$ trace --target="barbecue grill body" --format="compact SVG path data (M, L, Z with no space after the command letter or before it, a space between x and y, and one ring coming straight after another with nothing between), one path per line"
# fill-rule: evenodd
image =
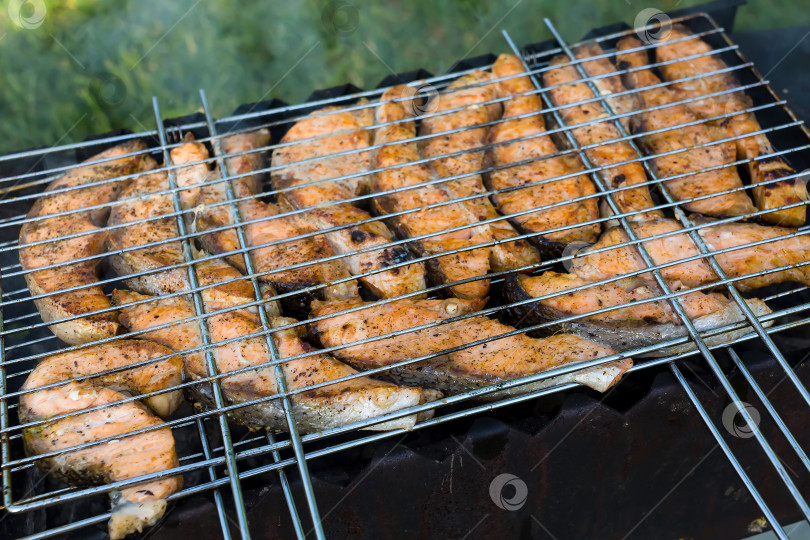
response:
M310 461L312 483L328 538L486 538L497 536L524 538L621 538L631 531L630 538L671 537L738 538L757 531L753 521L762 515L677 382L663 364L632 373L605 397L580 387L372 444L356 447ZM271 470L252 475L242 482L246 513L255 538L292 538L296 536L277 473ZM779 382L785 375L771 360L763 344L746 345L745 362L772 401L801 443L808 443L810 415L796 404L796 395ZM0 537L15 537L39 532L108 512L106 498L95 496L9 516L0 521ZM217 509L208 490L179 500L150 535L153 539L182 536L218 537ZM746 469L783 525L802 518L765 466ZM34 493L49 497L65 487L31 467L12 472L14 501ZM700 362L695 361L693 389L711 417L719 419L729 402ZM799 327L776 335L773 339L806 384L809 376L803 356L810 348L810 341ZM15 356L31 356L53 350L46 328L10 334L3 345L16 347ZM0 163L1 177L51 169L74 162L65 152L41 160L33 156ZM307 108L284 112L285 103L275 101L241 107L236 113L267 111L275 122L272 141L279 141L287 127L281 120L308 112ZM771 423L762 423L763 432L791 471L802 469ZM512 474L527 487L525 500L503 503L518 493L515 483L503 486L500 499L491 493L492 482L501 474ZM165 121L166 127L181 126L199 138L208 136L204 114ZM731 439L733 449L743 464L762 463L762 456L751 440ZM306 514L306 499L296 467L286 468L299 514ZM192 428L175 429L178 447L199 453L199 434ZM310 102L353 96L361 90L348 85L313 93ZM772 134L775 148L793 148L803 135L797 130L780 130ZM240 461L239 472L257 471L271 461L267 451ZM781 125L791 120L780 107L757 113L765 125ZM774 310L810 303L810 295L805 291L772 302ZM187 487L209 482L208 469L201 465L185 473ZM489 55L460 62L453 70L462 71L490 65L494 57ZM307 450L317 451L353 439L351 434L307 444ZM28 203L0 205L0 220L27 212ZM2 307L5 322L32 312L21 303ZM221 435L212 421L204 423L205 436L214 449L222 444ZM421 70L386 79L381 86L430 77ZM76 538L103 537L102 523L69 533ZM542 56L557 46L550 42L526 46L525 52ZM25 288L22 277L0 278L3 291ZM774 101L763 86L749 91L755 103ZM16 242L18 229L0 226L0 242ZM695 32L713 27L709 19L695 17L688 22ZM34 367L33 361L9 364L7 373L23 372ZM230 427L234 440L256 436L237 426ZM79 161L100 150L79 147L75 153ZM758 81L748 70L739 73L742 85ZM790 158L798 171L809 166L801 156ZM18 391L23 378L10 379L7 391ZM182 418L194 412L187 404L171 418ZM21 445L14 443L12 459L21 459ZM233 512L227 490L223 490L226 511ZM802 491L809 489L807 478L796 482ZM617 31L615 27L593 33L598 36ZM492 297L500 298L499 284L494 284ZM732 65L736 60L730 52L722 56ZM221 466L215 469L222 479L228 474ZM37 193L36 185L18 194ZM762 294L791 290L784 286ZM240 129L257 118L241 121ZM463 403L449 410L464 411Z

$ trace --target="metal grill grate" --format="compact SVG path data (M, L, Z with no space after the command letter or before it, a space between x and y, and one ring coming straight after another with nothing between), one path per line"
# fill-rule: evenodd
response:
M65 487L42 478L45 486L26 489L24 483L38 458L24 456L22 429L39 423L21 425L16 421L19 398L28 391L18 389L37 361L57 351L76 350L85 345L65 347L42 322L23 279L25 274L18 261L19 228L28 220L23 212L41 195L42 190L56 176L76 166L65 159L68 152L80 150L94 155L96 149L136 138L157 139L157 145L146 151L168 163L170 150L181 144L179 134L190 131L203 135L196 139L211 145L215 153L208 161L218 167L224 180L210 180L211 185L224 182L228 200L220 203L239 215L238 203L252 197L236 197L230 181L240 176L229 174L220 142L224 135L264 127L271 129L274 140L309 112L330 105L348 106L343 110L362 110L377 104L355 103L361 97L378 98L386 88L289 106L252 111L215 121L203 91L201 97L204 119L166 127L155 99L153 102L158 130L117 136L0 157L0 163L15 164L22 172L0 179L0 434L5 509L16 514L70 504L77 501L93 500L93 508L104 508L103 498L97 495L159 477L181 473L186 476L186 488L168 498L172 501L211 491L219 516L222 534L229 539L232 533L226 508L231 505L243 538L251 535L240 482L269 472L277 472L298 538L311 534L324 537L317 503L307 467L307 461L361 445L401 435L402 430L365 434L360 429L381 422L435 409L435 417L417 424L415 429L427 428L481 412L577 387L571 382L483 404L473 401L482 396L631 357L638 360L627 374L667 363L779 538L788 538L675 361L701 355L733 403L742 401L715 356L718 349L726 351L803 463L810 470L810 460L735 352L733 345L756 339L764 345L809 406L810 395L771 336L810 323L810 304L799 301L804 286L789 286L760 299L792 301L790 307L756 317L735 285L740 279L807 264L810 262L729 278L714 258L724 250L712 251L697 232L709 225L691 221L681 206L688 201L676 201L649 165L653 157L642 152L620 121L626 114L617 114L582 68L582 61L573 62L596 96L591 101L601 103L622 136L618 139L629 142L640 156L628 162L641 162L660 203L656 208L673 214L684 227L677 234L688 233L701 253L675 262L655 265L643 242L676 234L665 233L640 240L629 223L634 213L622 212L615 199L616 194L639 186L607 187L596 173L607 167L594 166L536 78L548 70L551 56L566 54L572 61L577 59L549 21L545 21L555 38L556 48L521 55L507 34L506 43L523 59L535 85L533 92L543 98L544 110L558 124L544 133L561 137L569 146L549 156L575 156L582 161L598 192L541 208L549 208L589 199L605 199L614 214L587 223L618 222L630 239L605 249L636 245L648 268L566 290L567 293L651 272L663 293L642 302L669 300L689 335L591 361L558 367L541 373L447 397L372 419L302 435L297 428L290 398L336 381L291 391L284 383L282 361L271 336L274 331L264 310L260 308L261 332L238 338L263 337L271 353L267 366L273 366L281 383L279 393L245 403L227 404L219 382L236 372L217 373L200 293L207 288L199 285L193 263L220 258L222 255L194 258L191 247L198 233L188 230L183 216L191 211L182 208L173 165L158 168L168 172L179 236L170 241L182 240L185 263L175 267L187 270L196 316L205 346L196 349L206 354L208 377L182 383L183 388L213 382L215 410L184 409L166 421L178 442L180 466L168 471L92 488ZM717 47L711 54L722 54L729 64L727 71L741 80L741 88L755 98L749 110L771 120L761 132L774 138L777 151L757 159L786 155L799 171L810 162L810 133L720 28L706 14L677 19ZM722 285L747 320L700 333L691 322L680 302L685 293ZM237 441L224 413L254 403L279 400L282 404L289 433L246 433ZM687 291L672 291L660 271L687 260L706 259L719 277L716 283ZM810 520L810 507L745 407L739 412L753 429L753 435L806 518ZM241 217L236 225L239 249L231 253L244 257L245 277L253 287L255 300L245 306L261 306L269 300L261 295L256 271L248 255L250 249L283 244L286 240L272 241L262 246L249 245L243 228L252 222ZM100 509L96 515L39 532L31 537L42 538L62 535L109 519L110 513ZM564 293L555 293L522 302L490 302L484 309L451 320L498 315L509 309ZM301 518L300 501L294 501L285 470L298 469L303 485L309 520ZM637 359L638 355L666 347L693 342L694 350L665 358ZM398 297L376 301L382 304L426 294L438 298L450 284L443 284ZM732 330L746 329L746 334L730 343L708 345L705 339ZM443 352L400 361L394 368L491 341L488 337ZM519 269L539 273L571 260L571 254ZM441 90L471 69L428 79L423 82ZM634 31L617 32L596 39L610 55L616 41ZM378 196L411 188L362 195L341 202L363 203ZM614 305L556 322L568 322L617 309ZM337 282L276 295L275 300L314 291ZM524 326L500 336L503 337L551 326L552 323ZM482 197L480 194L427 205L428 209ZM496 288L512 270L486 275ZM366 222L376 222L423 208L370 217ZM337 380L382 373L393 366L384 366ZM745 217L724 218L710 224L731 223L768 212L760 211ZM384 270L429 260L431 255L396 263ZM106 288L120 283L118 276L104 276L101 282ZM296 189L273 187L260 196L277 195ZM717 165L703 171L745 165L749 160ZM256 151L272 151L293 143L275 143ZM441 116L455 111L426 112L421 119ZM394 240L393 245L408 245L421 237ZM470 175L437 179L427 184L440 184ZM516 188L488 190L483 196L505 193ZM461 230L480 224L501 221L500 217L457 228ZM544 234L582 226L583 222L544 232ZM806 225L784 237L808 234ZM522 165L490 166L481 173ZM539 233L528 233L508 240L530 239ZM319 319L305 320L282 328L302 326ZM300 215L304 210L291 210L280 215ZM419 135L412 140L421 141L437 135ZM279 166L266 167L262 173L275 172ZM322 236L323 229L302 236ZM380 272L373 270L342 281ZM503 121L499 118L481 126L491 126ZM349 150L332 155L350 155L358 150ZM339 350L347 345L325 348L324 351ZM136 174L103 182L119 182ZM303 263L288 268L295 269L316 263ZM498 240L473 247L494 246ZM428 157L409 164L430 162ZM93 256L87 260L99 261L103 256ZM435 326L431 323L408 331ZM729 142L744 136L726 137ZM496 104L511 98L496 98ZM458 252L469 251L471 247L459 248Z

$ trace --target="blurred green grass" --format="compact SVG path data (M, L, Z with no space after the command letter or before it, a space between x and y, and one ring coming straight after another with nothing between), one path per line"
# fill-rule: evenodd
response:
M362 88L373 88L386 74L423 68L435 73L442 73L462 58L507 50L499 31L506 28L519 45L551 38L543 23L544 16L552 19L567 40L579 39L588 29L619 21L632 23L640 10L651 7L666 11L698 4L692 0L651 0L642 4L635 0L496 0L486 1L373 0L237 2L222 0L127 0L115 2L100 0L10 0L7 17L0 11L0 73L4 74L0 88L0 153L41 145L62 144L116 128L145 129L155 127L150 98L157 95L164 117L180 116L200 109L198 89L205 88L215 116L226 115L241 103L276 97L289 102L301 102L315 89L350 82ZM799 0L772 3L755 0L739 10L735 30L750 30L808 24L810 18Z

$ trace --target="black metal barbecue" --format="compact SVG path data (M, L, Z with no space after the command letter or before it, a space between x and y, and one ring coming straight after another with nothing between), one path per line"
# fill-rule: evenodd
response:
M300 434L288 407L296 389L270 397L283 403L289 429L287 433L253 432L229 422L224 412L243 405L226 404L214 365L208 378L183 384L214 383L216 408L201 411L186 404L166 421L176 440L181 465L173 471L91 488L70 487L46 476L25 453L17 412L22 383L39 360L57 351L70 349L53 336L34 306L19 262L18 238L27 210L53 178L106 148L131 139L144 139L156 160L168 162L168 153L189 131L214 149L212 160L230 183L219 143L223 135L269 127L274 149L285 132L300 118L326 106L371 107L387 87L406 82L419 89L416 95L439 91L464 74L492 66L493 55L465 61L445 75L431 76L421 71L389 77L376 90L362 91L349 85L314 93L306 103L288 105L275 100L242 106L230 117L215 119L201 90L202 114L164 121L154 100L157 130L139 133L117 132L79 143L0 156L0 432L4 516L0 522L3 537L103 537L109 515L107 492L162 475L183 473L186 487L170 497L171 507L161 523L143 534L158 538L198 535L202 537L432 537L477 538L496 534L522 538L645 537L664 531L673 537L737 538L769 528L785 539L791 523L810 519L810 507L804 496L810 487L810 461L806 456L810 395L806 388L810 297L805 286L785 284L756 291L774 312L756 316L734 284L745 277L727 277L697 232L707 225L692 222L650 167L650 157L637 147L660 209L678 219L720 278L719 283L745 314L745 321L699 333L678 302L683 292L672 291L613 199L618 189L606 188L538 80L556 54L574 55L550 21L545 21L555 40L518 49L505 32L504 39L526 64L553 127L547 131L562 142L559 154L579 157L599 189L585 198L603 198L615 214L596 221L618 220L640 252L664 293L653 300L670 300L689 335L649 347L547 371L332 429ZM710 15L695 12L664 21L682 23L715 49L752 99L752 108L775 147L800 172L810 167L810 132ZM482 404L485 395L630 357L637 362L618 385L602 395L571 382ZM175 209L201 331L207 333L191 249L196 233L186 229L176 184L171 185ZM610 55L620 37L660 29L661 20L643 28L610 27L589 33ZM436 415L407 431L363 432L363 427L433 409ZM495 273L489 303L478 313L498 317L515 305L502 300L499 290L508 272ZM693 351L662 358L637 358L653 349L692 342ZM740 328L746 333L728 344L707 346L706 338ZM527 269L537 272L560 267L574 255L567 254ZM625 140L637 145L603 96L599 97ZM101 279L106 291L122 286L120 278L107 269ZM270 323L260 309L264 336L273 351ZM255 283L259 276L247 259L246 278ZM240 254L250 251L239 223ZM431 297L441 297L443 285L426 290ZM520 332L542 330L542 324L519 328ZM734 13L718 12L730 26ZM256 289L256 306L266 302ZM791 234L808 234L807 225ZM231 190L227 204L237 207ZM365 205L372 194L354 201ZM268 365L280 366L275 354Z

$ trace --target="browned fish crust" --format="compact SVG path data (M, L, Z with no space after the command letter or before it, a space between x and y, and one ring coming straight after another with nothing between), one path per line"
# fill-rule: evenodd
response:
M277 204L264 202L255 198L261 189L261 173L247 174L264 168L266 151L255 151L248 154L226 158L229 176L240 176L231 182L234 194L240 200L236 205L244 223L243 229L253 268L259 274L259 279L280 294L287 294L350 277L348 269L341 260L322 261L336 254L321 235L298 238L317 229L297 216L279 216L283 211ZM221 182L197 190L189 195L187 205L196 207L192 227L202 233L197 239L199 244L210 253L224 255L229 262L244 273L247 269L235 228L238 216L231 205L221 203L227 201L226 186ZM173 162L190 166L178 169L178 183L191 186L200 184L217 175L206 166L193 165L209 158L206 147L190 139L172 151ZM288 313L305 315L313 298L350 297L358 295L356 282L350 280L313 291L286 296L280 301ZM228 136L222 139L222 150L228 155L265 148L271 140L267 129L252 132ZM299 264L307 265L290 270L279 269ZM271 245L263 245L280 241L285 241Z
M583 169L582 163L568 155L546 158L559 150L546 131L542 114L542 101L533 84L527 76L515 76L526 72L521 60L515 55L501 54L493 66L493 75L501 80L494 85L499 97L505 97L503 119L491 128L488 141L494 145L486 152L489 161L500 168L489 173L487 177L490 186L496 190L525 186L521 189L495 194L493 198L501 211L509 215L595 194L595 187L587 174L573 175ZM598 198L592 197L585 200L515 216L510 219L521 230L528 233L542 233L558 227L569 226L599 219ZM599 222L587 225L533 236L532 241L545 256L559 256L566 245L575 242L593 243L601 230ZM521 165L512 165L524 161L531 161ZM526 138L516 142L506 141Z
M660 70L666 80L677 81L670 86L680 99L689 99L687 106L698 117L708 119L719 131L719 137L727 138L756 132L762 129L753 112L746 112L752 105L750 98L741 91L728 92L740 86L733 73L728 72L711 75L705 74L728 69L727 65L718 54L714 53L708 43L698 38L682 24L676 24L661 36L661 41L655 49L657 61L662 63ZM782 156L772 156L775 151L766 134L761 133L753 136L735 139L737 158L751 160L746 165L753 187L754 200L760 210L774 209L808 200L806 184L797 177L778 182L773 182L763 186L758 184L796 174ZM806 217L806 204L792 208L780 210L761 216L766 221L776 225L797 227L804 224ZM717 96L703 99L696 99L707 94L725 92ZM673 61L688 56L694 56L688 60L679 62ZM738 113L724 118L715 118L729 113ZM763 159L756 159L762 156L770 156Z
M337 357L360 369L389 367L380 375L404 384L419 384L450 393L459 393L535 374L567 364L609 356L616 351L573 334L560 334L544 339L534 339L523 333L502 337L516 329L483 316L477 316L455 321L443 322L458 316L473 313L480 308L481 303L453 298L445 300L401 300L382 305L366 303L355 300L313 303L313 317L326 317L309 325L313 333L325 347L343 347L333 352ZM483 399L496 399L505 395L527 392L564 380L573 380L602 391L613 385L633 363L628 359L571 374L569 378L555 378L489 394ZM398 366L394 364L429 355L434 357L419 362ZM391 335L365 344L352 345L360 340ZM452 350L480 340L488 341L470 347ZM368 306L356 312L342 314L346 309ZM434 323L441 324L418 330L411 329Z
M501 116L501 103L490 103L497 98L495 85L487 83L493 78L489 72L477 71L465 75L452 82L443 93L428 101L427 108L432 113L443 113L422 118L420 135L429 137L420 142L421 149L425 157L435 158L430 165L439 178L459 176L463 177L441 183L443 187L453 199L466 198L486 191L480 171L484 168L485 156L484 148L489 138L489 128L482 125L497 119ZM511 270L539 263L540 257L536 250L524 239L494 245L488 248L491 268L496 271ZM500 215L486 195L480 198L468 199L460 204L478 221L494 220L482 227L496 240L506 241L519 235L508 219L496 220ZM461 109L454 112L443 112L454 109Z
M419 291L425 288L425 269L421 262L384 269L414 259L413 255L404 245L391 245L394 235L383 222L373 220L367 211L345 201L368 191L370 180L366 174L371 164L370 152L371 130L365 129L373 123L373 109L369 108L351 112L339 107L330 107L313 112L293 125L281 140L282 145L274 150L271 164L278 169L272 174L273 185L278 188L296 188L285 192L278 199L284 210L305 210L300 218L319 230L339 229L324 234L327 244L337 253L345 256L344 260L352 275L362 275L376 270L376 273L358 278L373 296L388 298ZM355 175L348 179L336 179L347 175ZM334 155L342 152L350 152L344 155ZM370 250L362 253L356 251L364 249Z
M615 189L636 185L640 187L617 192L612 195L621 212L635 212L649 209L656 205L646 184L648 180L638 152L626 141L618 141L621 137L621 133L611 119L576 128L572 129L572 135L582 147L588 147L584 152L595 167L606 167L597 173L608 188ZM575 126L609 116L607 111L600 101L582 102L596 98L587 82L580 82L582 77L574 65L563 54L552 58L551 64L553 68L543 74L544 85L549 88L549 95L554 105L561 107L560 114L568 126ZM605 54L595 42L590 52L596 55ZM594 62L606 63L610 67L610 61L605 58ZM609 167L614 164L633 160L637 161Z
M102 259L66 264L56 268L38 271L31 271L44 266L68 262L80 258L98 256L103 253L107 231L103 228L110 208L106 208L25 222L20 231L20 261L31 295L49 295L34 301L44 322L49 322L82 315L86 316L48 326L57 337L70 344L80 344L114 336L119 328L115 312L87 315L111 306L100 286L94 286ZM130 156L147 148L141 140L134 140L107 150L91 158L87 162L116 158L102 163L85 165L72 169L52 182L26 215L28 220L59 213L74 211L114 201L129 181L111 181L100 185L53 194L48 193L59 189L110 180L136 172L142 167L143 155ZM86 286L78 290L64 293L58 291L75 286ZM41 241L49 241L32 247L25 245ZM82 234L75 238L61 238L73 234Z
M292 397L293 413L298 428L303 432L318 431L372 418L437 399L439 395L426 389L403 387L365 377L325 385L321 388L305 391L307 387L354 375L358 372L324 352L282 363L281 368L289 390L303 390ZM279 393L276 367L269 364L273 358L261 325L255 315L237 312L209 316L206 322L214 346L211 352L217 371L224 374L253 366L251 370L225 376L220 383L226 404L246 404L228 411L228 418L251 429L289 429L281 400L273 397ZM188 319L194 315L193 307L187 299L180 297L154 299L128 291L116 290L112 296L115 303L122 306L121 323L133 332L147 330L145 337L156 341L180 353L204 345L198 322ZM293 327L273 332L273 338L280 359L318 351L301 339ZM210 383L190 385L187 391L189 400L196 406L210 410L216 408ZM184 353L186 373L193 379L200 379L209 375L202 352ZM416 421L428 416L410 415L371 426L367 429L380 430L402 428L411 429ZM275 317L270 320L273 328L294 324L294 319ZM168 329L149 329L164 324L172 324ZM266 398L258 403L245 403ZM131 306L135 301L147 302Z
M687 210L715 216L733 216L749 214L757 210L744 191L730 191L744 186L735 167L727 164L735 162L735 151L733 143L716 143L717 138L708 124L696 123L697 118L685 104L672 104L679 99L668 87L658 86L661 81L650 69L644 69L648 64L646 50L632 50L641 47L641 42L633 37L625 37L617 45L616 61L619 68L628 71L621 76L625 85L638 90L638 103L644 109L632 118L634 132L641 135L641 141L649 154L657 156L651 160L652 167L676 200L687 201L683 205ZM720 195L695 201L691 199L710 195L716 193ZM728 166L708 171L703 170L724 164ZM672 180L666 178L680 176Z
M26 379L23 389L32 391L20 397L20 422L47 421L23 431L26 453L35 456L57 451L61 453L37 460L37 465L50 475L73 485L86 486L120 481L169 470L179 465L171 430L164 427L129 436L131 432L164 424L157 415L170 415L180 403L181 391L174 389L183 379L182 359L164 346L146 340L120 340L51 356L41 361ZM114 505L108 527L111 538L117 539L152 525L164 514L167 497L180 490L183 484L182 475L151 479L110 493ZM138 401L119 403L130 395L145 394L161 390L170 390ZM151 359L155 362L105 375L98 374ZM77 446L111 438L115 439L83 448ZM47 420L71 412L69 417ZM80 380L58 384L73 379Z
M386 144L374 154L375 168L385 169L373 174L372 191L400 190L374 199L378 213L384 214L413 210L391 219L393 227L404 237L411 238L427 235L432 236L412 242L412 247L423 256L432 256L425 264L433 285L457 283L448 287L450 294L461 298L474 299L484 298L488 295L490 279L484 279L490 269L490 248L467 249L496 239L487 227L476 226L477 218L462 203L451 203L453 195L440 184L421 185L436 179L435 174L427 164L407 165L423 157L415 141L389 144L412 139L417 135L414 121L403 121L413 116L411 103L396 100L411 94L413 90L405 86L395 86L385 92L375 113L377 122L382 126L375 131L375 143ZM448 256L440 254L457 249L466 249ZM455 282L474 278L484 278L466 283ZM423 207L442 203L450 203L432 208ZM458 231L441 233L455 228L464 228Z

